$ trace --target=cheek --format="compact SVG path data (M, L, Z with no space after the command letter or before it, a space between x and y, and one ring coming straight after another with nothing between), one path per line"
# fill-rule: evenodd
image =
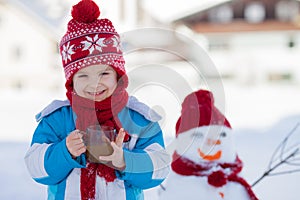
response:
M181 137L181 138L177 143L177 147L178 153L184 154L189 154L190 156L194 154L196 155L197 149L202 146L203 141L200 139L193 137Z
M111 90L114 91L117 87L117 83L113 84L112 83Z
M73 86L74 90L76 93L80 92L83 88L84 86L80 81L76 80L73 81Z
M108 86L110 90L114 91L115 90L117 86L117 82L116 78L112 78L108 80L107 81L107 86Z

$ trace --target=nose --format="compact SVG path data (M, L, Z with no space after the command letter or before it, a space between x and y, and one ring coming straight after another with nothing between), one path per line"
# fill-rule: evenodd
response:
M220 145L221 144L221 140L217 139L218 140L208 138L206 141L207 145Z
M94 86L92 87L96 87L101 84L101 77L100 77L97 75L92 75L94 76L90 76L88 82L89 80L89 85Z

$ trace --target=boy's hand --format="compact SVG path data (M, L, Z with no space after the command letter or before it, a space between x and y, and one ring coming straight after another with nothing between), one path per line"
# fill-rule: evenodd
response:
M73 159L79 156L86 151L86 147L83 142L83 138L82 140L83 135L80 130L74 130L67 136L66 141L66 145L68 150L72 156Z
M123 128L121 128L116 138L116 140L114 143L112 140L111 145L112 147L114 151L113 151L112 155L106 156L100 156L99 159L103 161L111 161L113 167L119 170L124 170L125 168L125 163L124 158L122 144L123 146L123 141L125 136L125 132Z

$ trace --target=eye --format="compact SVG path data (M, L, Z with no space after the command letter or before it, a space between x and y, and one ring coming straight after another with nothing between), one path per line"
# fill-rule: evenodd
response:
M85 74L81 74L76 77L78 78L86 78L88 76Z
M192 135L193 138L203 138L203 133L201 132L194 132Z
M221 132L220 135L222 137L226 137L227 133L226 135L226 132Z
M103 76L111 74L108 72L103 72L99 74L101 75L99 76Z

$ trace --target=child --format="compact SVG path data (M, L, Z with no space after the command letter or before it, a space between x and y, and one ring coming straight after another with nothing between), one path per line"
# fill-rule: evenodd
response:
M39 123L33 135L31 146L25 157L27 167L33 179L39 183L48 185L48 199L81 199L85 200L90 199L120 199L136 200L143 199L143 189L154 187L158 185L166 178L168 171L169 157L165 150L161 128L157 122L160 117L146 106L133 97L129 97L126 90L128 79L124 67L125 63L120 48L119 36L110 20L106 19L98 19L100 12L98 6L91 0L83 0L73 7L72 12L73 19L68 23L68 29L60 43L60 48L66 80L67 97L69 101L54 101L40 113L36 116ZM96 124L110 126L117 130L117 137L111 144L113 151L112 155L99 157L105 164L90 163L85 157L86 147L83 142L83 136L87 127Z

